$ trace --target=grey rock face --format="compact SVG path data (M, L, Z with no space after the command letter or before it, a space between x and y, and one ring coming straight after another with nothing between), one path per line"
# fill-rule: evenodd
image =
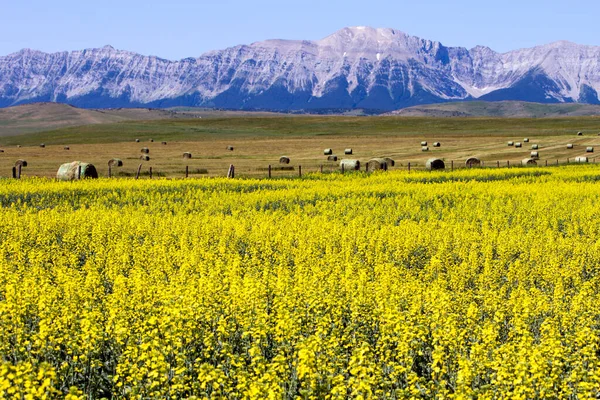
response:
M343 29L319 41L296 41L272 40L210 52L199 57L174 61L117 50L109 46L98 49L48 54L28 49L0 58L0 107L38 101L66 102L81 107L133 107L202 106L238 109L305 110L367 109L377 111L385 111L421 104L480 98L488 100L519 100L545 102L578 102L598 103L600 87L600 47L582 46L567 42L560 42L501 54L481 45L472 49L446 47L439 43L410 36L396 30L354 27Z

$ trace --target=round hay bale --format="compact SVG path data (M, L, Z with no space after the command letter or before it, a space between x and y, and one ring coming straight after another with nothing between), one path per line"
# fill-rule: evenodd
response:
M65 146L64 149L65 150L70 150L70 147L69 146Z
M135 139L135 142L138 143L140 142L140 139Z
M514 142L512 141L508 141L508 146L514 146Z
M59 168L56 175L57 179L61 180L66 181L89 178L94 179L98 179L98 174L96 168L91 164L79 161L72 161L74 162L62 164ZM80 171L81 175L78 175Z
M425 146L424 145L421 149L422 152L426 152L429 151L429 147Z
M522 143L518 142L516 144L515 142L515 146L516 148L520 148L522 147Z
M183 154L183 158L186 159L190 159L192 158L192 154L189 152L184 152Z
M40 145L41 148L45 148L45 144L43 143L41 144Z
M22 167L27 167L28 164L26 160L20 159L15 162L15 167L18 167L20 165Z
M285 156L281 156L279 160L279 163L282 164L289 164L290 162L290 158Z
M123 165L122 159L114 158L108 161L108 165L111 167L122 167Z
M153 139L149 139L149 142L154 142L154 140Z
M149 154L149 150L150 152L149 148L145 147L144 147L140 150L141 152L141 153L145 154Z
M384 157L385 161L386 160L388 167L388 168L391 167L395 166L395 160L391 159L393 158L388 157Z
M572 144L567 144L567 149L573 149L574 147L574 145Z
M537 150L539 149L539 145L537 144L533 144L531 147L532 150Z
M350 148L348 148L344 150L344 154L347 155L351 155L353 154L353 150Z
M534 159L528 158L524 159L521 162L523 166L528 166L537 165L537 163Z
M466 167L470 168L473 167L479 167L481 164L481 160L475 157L469 157L465 162Z
M329 161L336 162L338 159L339 158L335 155L330 155L327 157L327 161Z
M389 166L387 160L384 158L373 158L367 162L367 168L369 171L380 170L387 170Z
M529 142L529 138L524 138L523 142L528 143Z
M427 141L422 141L421 144L422 148L423 147L428 145Z
M590 146L591 147L587 147L586 150L587 153L592 153L594 152L594 148Z
M2 149L0 149L0 153L4 153L4 150Z
M435 158L432 158L426 161L426 168L431 171L432 170L441 170L445 169L445 164L443 160Z
M232 151L234 150L234 147L232 146L227 146L227 150Z
M359 160L351 159L342 159L340 162L340 168L344 171L351 171L360 170L360 162Z
M579 156L581 157L576 157L575 160L576 163L587 163L588 161L588 157L587 157Z
M326 148L328 149L324 149L324 155L332 155L333 153L332 149L330 148Z
M539 159L539 152L537 151L533 151L530 153L530 157L533 159Z
M441 143L439 142L434 142L433 145L433 147L441 147Z
M19 148L23 147L20 145L15 146L18 148Z
M151 158L147 155L141 155L140 158L140 160L145 161L149 161L150 159Z
M163 145L167 145L167 143L168 142L164 141L160 143Z
M583 136L583 134L580 130L578 133L577 131L577 136Z

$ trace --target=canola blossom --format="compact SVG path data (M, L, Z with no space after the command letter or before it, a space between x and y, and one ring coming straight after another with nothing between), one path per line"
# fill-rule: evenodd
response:
M0 398L75 398L378 399L436 398L469 399L591 398L600 394L600 167L588 165L557 168L466 170L456 172L307 175L302 179L101 180L68 182L34 179L0 181Z

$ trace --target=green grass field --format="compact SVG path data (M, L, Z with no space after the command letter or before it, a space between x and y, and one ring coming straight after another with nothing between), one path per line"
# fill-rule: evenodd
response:
M120 173L131 176L142 162L144 172L150 167L163 176L182 177L186 164L191 171L207 170L209 176L225 175L230 164L235 164L238 175L261 176L269 164L277 165L280 156L285 155L291 158L293 168L301 165L306 172L319 170L322 164L325 170L335 169L337 164L327 162L323 154L323 148L333 148L336 155L341 158L345 148L351 147L354 151L353 158L365 161L376 156L390 156L398 161L398 169L410 162L418 168L430 157L438 157L461 165L467 157L476 156L491 165L499 161L515 164L530 154L530 144L539 144L541 162L548 160L553 163L586 154L585 146L596 146L600 152L600 117L547 118L541 119L473 118L430 118L383 116L376 117L298 116L259 116L258 117L171 119L79 126L0 138L0 176L8 177L16 159L25 158L29 164L24 174L43 176L53 176L61 163L79 160L94 163L102 175L106 173L108 159L115 157L122 158L125 164ZM421 140L442 142L441 148L430 148L430 152L421 152ZM526 136L532 140L520 149L506 146L507 140L522 141ZM150 162L139 161L140 149L143 145L150 147ZM182 160L182 154L187 151L193 154L192 160ZM566 143L573 143L576 149L566 150ZM234 151L225 150L228 145L234 146ZM281 174L296 174L296 169ZM46 148L40 148L39 143L46 143ZM69 146L71 150L63 150L63 146ZM575 135L582 130L583 136Z

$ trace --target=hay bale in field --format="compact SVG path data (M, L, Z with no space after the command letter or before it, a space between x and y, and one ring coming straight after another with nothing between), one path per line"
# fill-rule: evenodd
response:
M426 168L431 171L432 170L441 170L445 169L445 164L443 160L435 158L432 158L426 161Z
M525 158L527 159L523 159L521 163L522 163L523 166L530 166L537 165L537 163L534 159L530 158Z
M580 130L578 133L577 131L577 136L583 136L583 134Z
M367 162L367 169L368 171L381 170L387 170L389 166L388 161L384 158L373 158Z
M15 167L18 167L20 165L22 167L27 167L28 164L26 160L20 159L15 162Z
M57 179L65 181L75 180L79 179L90 178L94 179L98 178L98 174L96 168L91 164L79 161L72 161L74 162L62 164L59 168L56 175Z
M421 144L422 148L423 147L428 145L427 141L422 141Z
M0 153L4 153L4 150L2 149L0 149Z
M515 145L516 148L521 148L522 146L523 145L519 142L515 143Z
M45 148L45 144L43 143L41 144L40 145L41 148Z
M332 149L330 148L326 148L328 149L324 149L324 155L332 155L333 153Z
M167 145L167 143L168 142L164 141L160 143L163 145Z
M151 158L147 155L141 155L140 158L140 160L145 161L149 161L150 159Z
M227 150L232 151L234 150L234 147L232 146L227 146Z
M433 147L440 147L441 145L441 143L439 142L434 142L433 145Z
M21 148L23 146L19 145L16 145L17 148Z
M386 161L389 169L389 167L391 167L395 166L395 160L391 159L393 158L387 157L383 157Z
M590 146L591 147L587 147L586 150L587 153L592 153L594 152L594 148Z
M469 168L474 167L479 167L481 164L481 160L475 157L469 157L465 162L465 166Z
M122 167L123 165L122 159L114 158L108 161L108 166L111 167Z
M523 142L528 143L529 142L529 138L524 138Z
M150 142L154 142L154 140L153 139L149 139Z
M342 159L340 162L340 168L344 171L349 171L360 170L360 162L359 160L351 159Z
M145 154L149 154L149 149L148 147L144 147L140 150L141 152L141 153Z
M426 152L429 151L429 147L425 146L424 145L421 149L422 152Z
M539 159L539 152L537 151L533 151L530 153L530 157L533 159Z
M353 150L351 148L347 148L344 150L344 154L347 155L351 155L353 154Z
M512 141L508 141L508 146L514 146L514 142Z
M140 139L135 139L135 142L138 143L140 142Z
M338 159L338 157L334 155L330 155L327 157L327 161L329 161L336 162Z
M539 149L539 145L537 144L533 144L531 147L532 150L537 150Z
M281 156L279 160L279 163L282 164L289 164L290 162L290 158L285 156Z
M576 163L587 163L588 161L588 157L587 157L579 156L581 157L576 157L575 160Z
M567 149L573 149L574 147L574 145L572 144L567 144Z
M70 150L70 147L69 146L65 146L64 149L65 150Z
M192 154L189 152L184 152L183 154L183 158L186 159L190 159L192 158Z

